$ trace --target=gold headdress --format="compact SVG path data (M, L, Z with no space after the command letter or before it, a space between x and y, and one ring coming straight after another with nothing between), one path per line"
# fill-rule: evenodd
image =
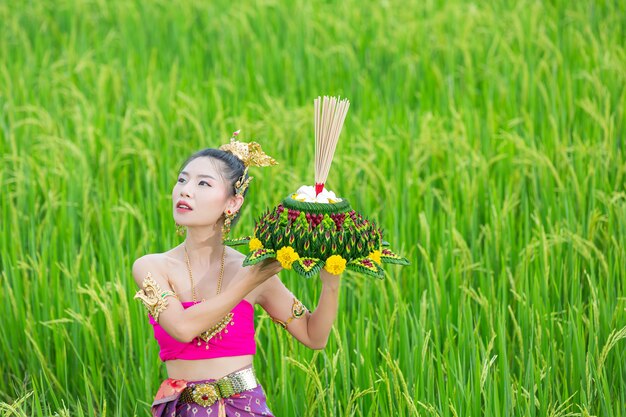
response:
M229 144L222 145L219 149L230 152L240 159L243 163L245 167L244 173L236 183L235 188L237 194L242 194L248 186L253 177L247 177L248 167L253 166L263 167L278 164L274 159L263 152L260 145L256 142L245 143L235 140L241 130L234 132Z

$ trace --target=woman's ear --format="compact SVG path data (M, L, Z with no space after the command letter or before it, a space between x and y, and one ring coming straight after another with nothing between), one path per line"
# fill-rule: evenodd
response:
M242 196L238 194L230 198L227 204L226 209L226 210L230 210L233 214L234 213L240 210L240 209L243 204L244 200L243 196Z

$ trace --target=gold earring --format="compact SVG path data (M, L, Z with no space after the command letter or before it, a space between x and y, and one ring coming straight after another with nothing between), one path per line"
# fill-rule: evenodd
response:
M235 213L234 213L229 210L227 210L225 214L224 225L223 223L222 230L222 240L226 240L230 231L232 221L235 216Z
M180 236L184 236L186 232L186 227L178 224L177 222L176 224L176 234Z

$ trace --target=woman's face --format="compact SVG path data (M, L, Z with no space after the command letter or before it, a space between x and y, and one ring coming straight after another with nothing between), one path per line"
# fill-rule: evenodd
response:
M213 225L217 223L226 210L236 212L243 202L243 198L232 196L229 191L232 186L226 182L221 173L224 166L222 162L208 157L198 157L187 164L179 174L172 193L174 221L178 224L184 226L202 226Z

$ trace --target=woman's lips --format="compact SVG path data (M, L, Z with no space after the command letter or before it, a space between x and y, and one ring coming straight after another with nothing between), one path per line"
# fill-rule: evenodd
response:
M189 203L184 200L181 200L177 202L176 207L176 211L180 213L182 213L189 212L193 210L190 205Z

